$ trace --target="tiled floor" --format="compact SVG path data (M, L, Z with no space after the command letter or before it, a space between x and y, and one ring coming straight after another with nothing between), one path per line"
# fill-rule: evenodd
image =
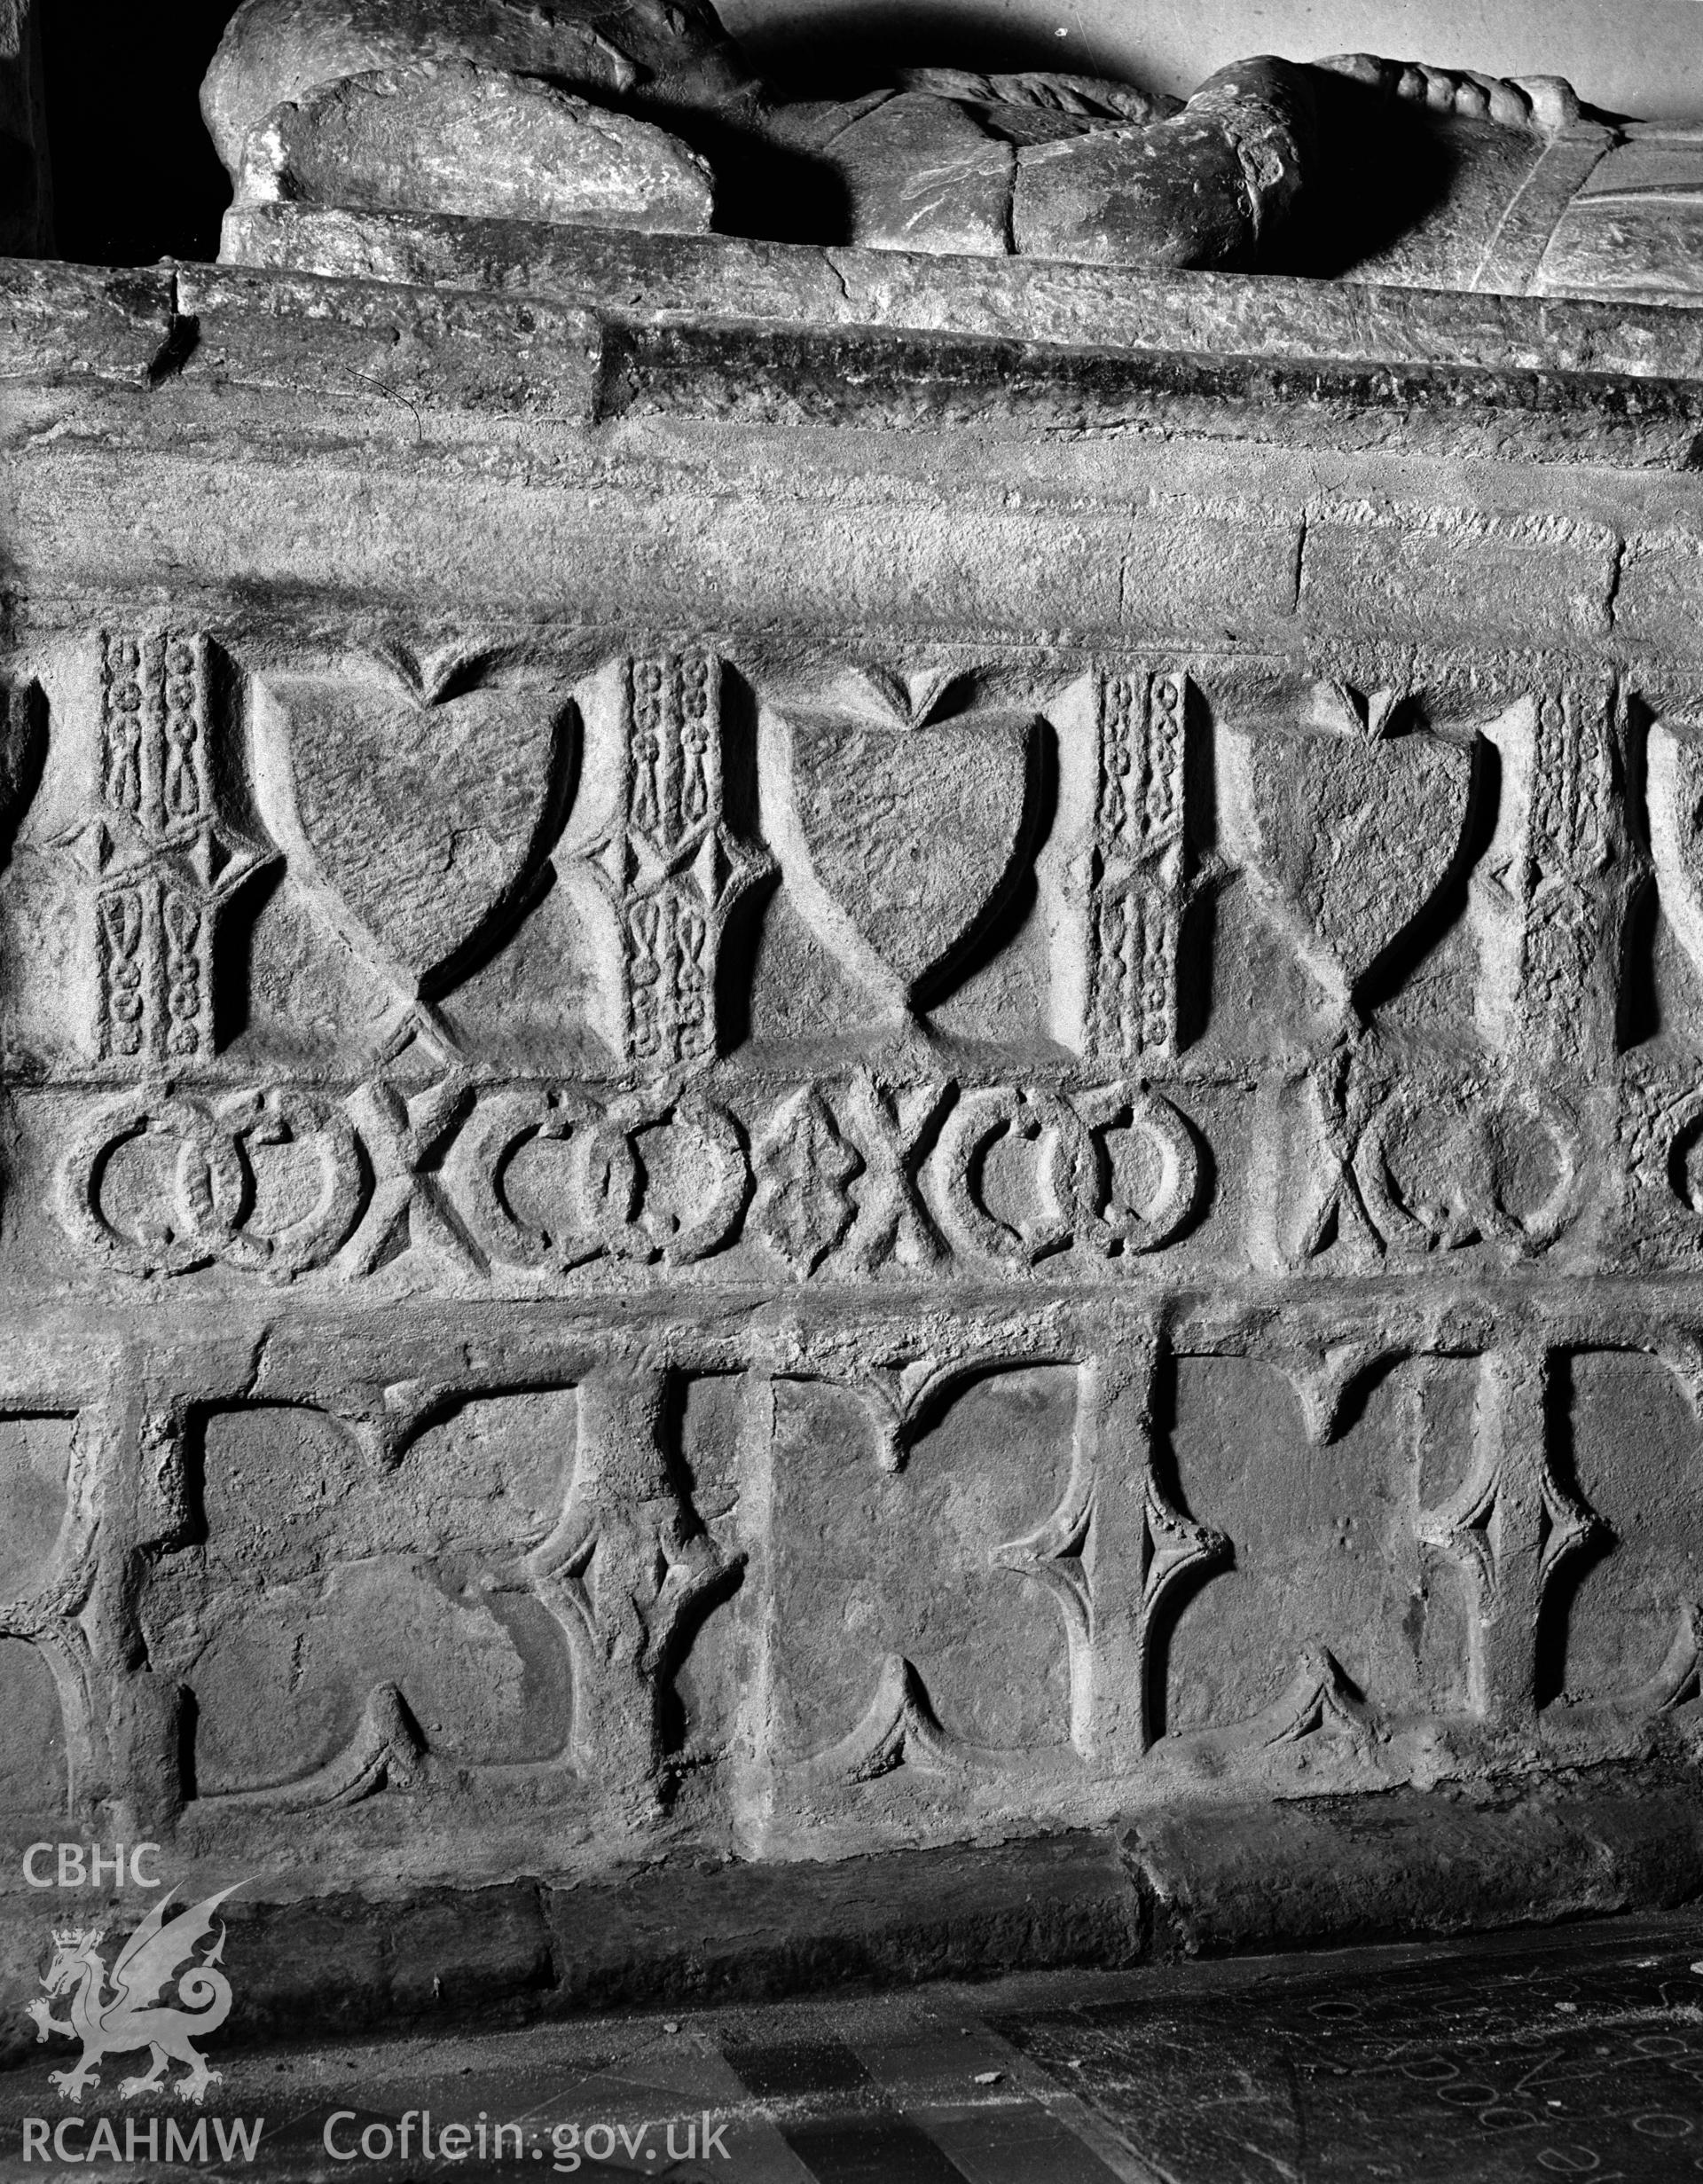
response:
M1282 2180L1636 2184L1703 2177L1703 1914L1693 1913L1466 1943L1241 1961L1115 1975L1029 1975L990 1984L685 2015L598 2019L516 2033L209 2054L224 2075L205 2105L118 2095L128 2056L74 2109L48 2081L57 2053L0 2079L0 2173L9 2179L200 2173L392 2184L412 2178L664 2177L683 2184L1282 2184Z

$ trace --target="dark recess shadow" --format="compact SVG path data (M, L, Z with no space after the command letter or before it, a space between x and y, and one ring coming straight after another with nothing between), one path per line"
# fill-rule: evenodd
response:
M1448 196L1462 147L1459 139L1435 127L1423 106L1387 98L1381 92L1329 70L1311 73L1316 107L1315 136L1300 212L1287 239L1280 271L1322 279L1337 278L1362 259L1395 241Z
M216 255L220 220L230 196L229 184L200 116L199 88L236 0L169 0L169 5L142 5L136 0L50 0L42 11L50 140L53 170L57 256L75 262L114 265L147 264L165 256L208 261Z
M1534 1674L1535 1704L1539 1710L1558 1700L1566 1690L1569 1630L1577 1599L1586 1577L1613 1552L1617 1539L1610 1527L1601 1520L1590 1536L1565 1557L1544 1590L1536 1622ZM1574 1354L1565 1352L1555 1358L1544 1395L1544 1434L1557 1482L1576 1503L1584 1501L1576 1473L1574 1443Z
M1656 717L1647 703L1635 695L1628 698L1620 751L1625 805L1635 845L1648 861L1630 896L1623 925L1617 996L1616 1046L1620 1053L1660 1037L1663 1025L1656 965L1660 904L1649 839L1648 739Z
M1178 947L1177 1049L1181 1053L1205 1036L1212 1018L1213 968L1216 956L1217 899L1223 876L1209 867L1210 875L1186 900L1181 919ZM1194 685L1187 684L1189 726L1183 746L1186 871L1197 877L1200 861L1218 849L1220 835L1214 742L1209 713Z
M180 1685L178 1688L176 1725L176 1743L180 1798L185 1804L194 1802L199 1795L196 1764L196 1743L200 1722L199 1703L192 1687Z
M1623 931L1622 966L1618 992L1617 1050L1623 1053L1657 1039L1663 1030L1660 1000L1655 972L1660 919L1660 897L1653 876L1644 876L1630 899Z
M1165 1589L1159 1623L1153 1630L1147 1657L1147 1687L1144 1693L1149 1734L1154 1743L1169 1733L1170 1658L1177 1630L1189 1606L1212 1582L1236 1568L1235 1544L1227 1540L1220 1553L1183 1572ZM1151 1426L1150 1460L1154 1484L1169 1506L1186 1518L1196 1518L1181 1489L1173 1445L1178 1410L1178 1362L1174 1355L1162 1353L1153 1380L1150 1407Z
M1364 1421L1371 1399L1380 1386L1404 1360L1393 1353L1376 1357L1351 1374L1344 1387L1329 1436L1330 1442L1338 1442Z
M257 931L264 911L278 895L285 876L282 860L263 869L234 894L218 913L217 939L213 952L212 976L213 1012L217 1046L222 1051L239 1041L250 1027L252 997L258 969Z
M723 1052L734 1053L750 1041L754 978L764 920L781 884L778 868L754 884L735 905L727 920L715 966L717 1025ZM729 831L749 846L764 846L757 781L758 700L751 686L731 667L722 675L723 814Z
M215 257L230 187L199 114L199 88L235 0L172 0L169 7L141 7L133 0L52 0L43 12L50 136L54 173L58 256L89 264L143 265L166 256L201 262ZM746 43L752 62L784 98L847 98L890 84L899 68L939 65L980 70L1094 71L1076 48L1038 29L1018 29L993 12L981 22L927 1L883 0L788 22L783 16ZM1394 105L1363 86L1322 73L1315 79L1321 107L1310 203L1321 210L1294 232L1281 270L1330 276L1400 233L1447 192L1453 156L1417 109ZM711 118L678 117L679 132L715 161L721 177L718 224L723 231L792 240L834 241L845 228L844 186L820 161L739 138Z

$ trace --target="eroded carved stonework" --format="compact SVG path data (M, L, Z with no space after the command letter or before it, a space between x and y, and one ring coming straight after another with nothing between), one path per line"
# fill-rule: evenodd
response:
M607 896L616 926L604 1034L614 1052L649 1078L714 1058L718 1052L717 990L723 931L736 904L769 868L730 826L720 707L722 662L706 651L690 650L620 662L604 679L601 733L591 763L610 808L598 816L580 852Z
M973 657L897 713L867 669L868 714L813 713L702 649L630 653L513 697L405 698L265 667L215 708L206 636L97 636L70 645L58 687L90 692L99 766L90 814L40 847L82 852L66 915L92 923L96 1059L151 1080L114 1096L65 1049L12 1093L18 1246L68 1292L142 1303L159 1278L211 1301L294 1288L339 1333L323 1362L303 1332L209 1339L174 1314L177 1397L159 1419L153 1572L135 1604L153 1673L194 1699L193 1820L443 1787L663 1811L690 1766L758 1766L771 1827L852 1823L843 1800L883 1782L894 1810L990 1811L1016 1794L1056 1811L1201 1767L1266 1781L1304 1750L1320 1779L1392 1779L1428 1750L1542 1724L1558 1752L1609 1748L1686 1699L1698 1667L1688 1575L1676 1564L1644 1683L1564 1697L1544 1622L1610 1536L1551 1424L1559 1380L1628 1339L1606 1303L1535 1307L1496 1285L1510 1269L1636 1263L1659 1245L1628 1197L1666 1182L1668 1259L1703 1243L1673 1151L1693 1120L1682 1097L1615 1153L1616 979L1644 838L1690 943L1685 735L1569 687L1454 699L1121 659L990 713ZM1227 1626L1205 1685L1180 1666L1216 1583L1271 1584L1239 1536L1229 1459L1245 1401L1294 1417L1292 1452L1239 1459L1339 1473L1345 1440L1377 1450L1372 1504L1341 1479L1335 1551L1408 1571L1377 1610L1296 1626L1291 1659L1244 1657L1270 1607ZM212 911L236 883L281 858L276 891L247 939L248 977L306 977L340 951L367 994L357 1024L287 1059L214 1037ZM474 934L506 931L475 976L497 977L528 923L517 880L593 868L578 921L520 975L575 984L588 1027L493 1071L450 996ZM361 1332L363 1297L510 1300L499 1348L396 1360ZM9 1611L11 1632L84 1678L78 1471L67 1471L65 1571ZM654 1362L527 1306L550 1296L651 1317ZM1259 1270L1359 1277L1352 1304L1268 1303ZM1648 1389L1698 1387L1697 1338L1675 1328L1645 1365ZM756 948L726 959L726 913L763 873L776 876ZM1474 1297L1387 1285L1440 1251L1480 1270ZM724 680L764 762L734 812ZM216 764L213 721L247 713L256 781ZM1417 1621L1423 1658L1375 1672L1383 1614ZM1216 896L1214 960L1188 959L1183 914L1200 890ZM504 1498L537 1477L530 1532L479 1500L480 1466ZM307 1476L334 1479L334 1520L288 1515ZM1078 1055L1048 1044L1069 1014L1048 978L1084 990ZM585 719L586 758L563 795L561 722ZM1632 739L1648 743L1646 808L1628 805ZM741 1309L670 1313L702 1281ZM272 843L219 815L219 796L273 828ZM719 1716L700 1748L683 1693ZM811 1039L764 1020L810 1007ZM1036 773L1062 785L1032 826ZM843 1024L867 1053L833 1059Z
M1179 999L1181 929L1187 896L1187 684L1180 676L1110 674L1099 682L1100 750L1091 959L1090 1050L1121 1063L1171 1058L1180 1046Z
M89 884L89 943L93 961L88 1042L95 1059L121 1070L166 1072L212 1054L217 1043L215 1019L215 947L219 910L263 859L220 813L216 739L221 732L214 689L215 659L205 636L191 632L102 632L98 642L98 717L94 725L90 794L80 822L63 839L77 854Z
M229 24L203 88L203 111L236 192L224 244L238 261L373 272L399 244L410 279L438 251L470 248L472 285L528 285L550 266L552 228L635 229L687 238L719 232L880 251L1143 267L1257 270L1498 294L1631 296L1679 304L1698 301L1703 175L1695 131L1644 125L1587 108L1561 77L1505 78L1354 52L1303 64L1263 54L1223 66L1185 104L1125 82L1073 75L913 68L888 86L789 104L749 70L706 0L669 9L579 0L537 16L492 11L480 0L245 0Z
M674 1847L795 1857L1081 1823L1165 1802L1371 1790L1696 1748L1703 1591L1703 894L1699 510L1677 365L1597 449L1602 522L1578 515L1577 450L1507 359L1495 391L1411 379L1398 422L1363 370L1321 424L1324 362L1244 403L1191 383L1153 435L1134 406L1034 423L1029 381L988 389L985 292L907 257L909 332L838 317L867 269L850 268L809 329L912 412L870 430L750 300L666 305L642 373L630 318L536 322L531 302L224 272L173 292L205 351L169 397L102 351L86 382L36 374L16 463L18 593L0 656L0 1691L32 1763L0 1758L0 1813L26 1842L65 1817L267 1873L285 1813L295 1871L351 1882L612 1866ZM357 377L414 344L412 408ZM1076 403L1089 375L1060 335L1046 400ZM1612 338L1581 307L1545 306L1555 342ZM1437 460L1435 434L1472 431L1497 461ZM757 279L748 246L710 240L735 283ZM1283 342L1344 340L1315 315Z

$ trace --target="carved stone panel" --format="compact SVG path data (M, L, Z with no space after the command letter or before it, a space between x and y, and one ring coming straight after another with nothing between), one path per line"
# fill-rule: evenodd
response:
M901 1766L929 1772L995 1762L995 1754L1066 1748L1072 1735L1077 1617L1086 1611L1086 1582L1076 1572L1080 1595L1049 1600L1047 1583L1024 1583L1008 1553L1067 1497L1079 1398L1075 1368L1055 1366L1006 1372L940 1392L930 1424L914 1434L902 1471L883 1466L875 1420L855 1391L812 1382L776 1382L773 1397L777 1485L775 1677L783 1752L833 1782L867 1781Z
M447 1036L429 1003L453 986L518 914L559 820L569 728L561 695L534 685L492 682L485 663L452 655L424 667L405 654L355 664L339 676L273 676L259 685L255 714L255 790L268 828L287 853L290 876L390 993L397 1040L425 1025L435 1045Z
M1558 1471L1592 1520L1590 1535L1558 1577L1547 1607L1540 1673L1545 1718L1561 1733L1614 1721L1629 1732L1695 1698L1703 1638L1703 1540L1696 1519L1695 1467L1703 1450L1694 1405L1695 1387L1672 1365L1639 1352L1583 1349L1559 1361ZM1660 1528L1645 1526L1641 1512L1659 1504L1670 1513Z
M1323 687L1310 694L1310 719L1300 735L1236 738L1230 780L1255 878L1323 989L1346 1005L1357 994L1431 905L1460 853L1469 810L1472 768L1471 751L1404 721L1398 694L1384 690L1368 696L1343 687Z
M863 672L847 675L825 703L765 712L761 727L765 821L777 845L786 889L821 942L869 994L873 1014L902 1014L914 1008L1006 898L1017 877L1028 833L1037 724L1021 715L953 713L954 683L945 673L899 679Z
M1643 875L1621 784L1621 766L1613 695L1599 684L1579 677L1538 687L1494 730L1504 776L1496 830L1476 880L1485 957L1479 1019L1510 1058L1548 1076L1559 1060L1578 1067L1615 1051L1622 924ZM1660 765L1652 777L1651 814L1666 807Z
M195 351L156 382L164 288L88 291L33 269L62 359L50 373L0 311L7 379L33 405L11 452L0 710L0 1693L35 1759L0 1764L0 1831L125 1823L270 1897L1001 1839L1185 1806L1528 1777L1696 1744L1703 1245L1703 522L1683 344L1650 322L1295 283L1280 322L1247 287L863 251L553 232L550 276L580 300L468 286L467 232L405 225L386 282L178 271Z
M577 1444L574 1395L474 1399L420 1432L388 1473L351 1425L321 1410L283 1405L215 1409L192 1422L186 1450L194 1544L161 1559L141 1611L152 1657L193 1694L192 1797L265 1797L276 1805L333 1803L373 1789L378 1767L410 1779L425 1763L472 1769L563 1760L572 1746L574 1709L561 1607L530 1583L526 1559L553 1530L572 1474ZM382 1759L372 1749L378 1724L394 1748Z
M220 661L205 636L182 631L114 629L98 635L98 716L90 742L90 776L82 816L64 839L83 872L90 967L88 1041L95 1060L128 1073L168 1072L211 1056L217 1047L216 947L221 910L271 852L227 808L228 763L220 748L230 734Z
M1419 1517L1439 1481L1450 1481L1469 1461L1475 1373L1470 1361L1417 1358L1377 1372L1355 1422L1332 1435L1319 1433L1301 1391L1276 1363L1226 1356L1176 1359L1169 1390L1168 1457L1189 1507L1223 1531L1228 1543L1221 1564L1181 1613L1165 1654L1164 1728L1169 1736L1224 1731L1297 1735L1297 1723L1279 1719L1297 1691L1319 1684L1317 1704L1345 1709L1338 1728L1369 1709L1384 1719L1465 1714L1469 1599L1456 1573L1426 1553ZM1289 1488L1281 1501L1265 1492L1258 1473L1277 1449ZM1256 1444L1239 1425L1251 1414L1267 1421Z
M1181 676L1111 674L1098 681L1099 772L1089 934L1089 1050L1117 1064L1169 1061L1181 1044L1179 1002L1182 920L1189 896L1189 686Z
M718 1053L718 988L723 930L736 905L766 869L766 860L739 832L738 799L728 797L730 768L722 730L722 663L706 651L636 656L606 672L599 686L588 764L588 826L578 830L580 854L607 907L600 1029L616 1057L647 1079L712 1059Z

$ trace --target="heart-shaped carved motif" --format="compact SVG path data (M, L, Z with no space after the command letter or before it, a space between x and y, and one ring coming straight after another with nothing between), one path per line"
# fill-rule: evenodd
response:
M303 678L268 682L261 713L257 781L263 813L277 839L333 895L365 949L420 993L443 991L455 983L459 964L518 900L537 862L553 805L562 715L538 695L482 689L436 703L416 703L380 684Z
M1312 733L1243 732L1233 738L1242 826L1259 882L1278 900L1308 962L1329 989L1347 999L1442 887L1460 852L1471 803L1473 765L1471 750L1423 731L1368 737L1328 729Z
M763 776L776 807L765 821L780 850L789 891L812 927L855 974L892 1002L904 1005L954 958L1008 891L1016 876L1027 828L1032 719L988 714L919 727L818 719L796 726L770 714L763 723Z

